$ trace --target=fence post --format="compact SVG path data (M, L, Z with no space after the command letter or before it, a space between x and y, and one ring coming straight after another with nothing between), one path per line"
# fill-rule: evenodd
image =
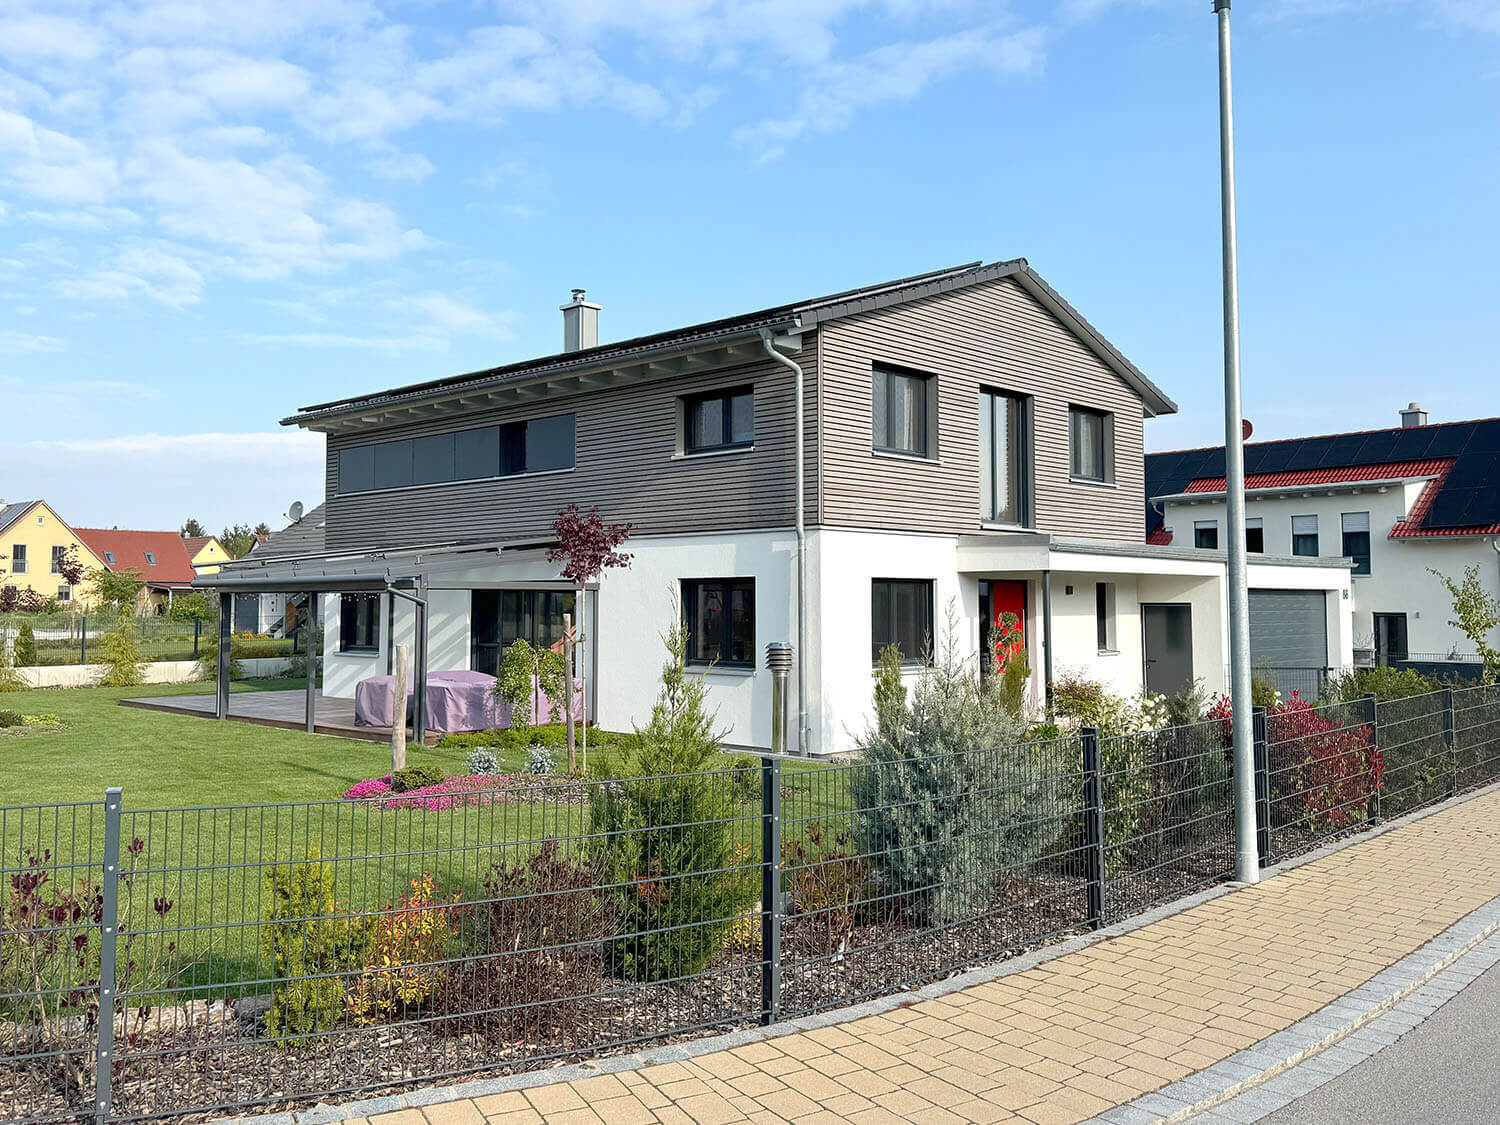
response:
M761 935L762 973L761 994L762 1002L761 1023L767 1025L778 1021L781 1005L781 961L782 901L781 824L782 800L781 760L778 756L768 755L761 758L762 800L762 924Z
M1271 864L1270 794L1268 742L1268 708L1259 706L1252 709L1254 781L1257 849L1259 866L1263 869Z
M97 1125L107 1125L112 1103L113 1044L116 1006L116 963L119 909L118 900L120 857L122 792L121 787L109 787L105 795L105 822L104 865L101 892L102 903L96 1063L95 1072L95 1118Z
M1456 726L1455 695L1452 686L1442 689L1443 700L1442 729L1443 742L1449 752L1450 766L1448 796L1453 798L1459 790L1458 779L1459 765L1455 730Z
M87 643L87 617L85 613L80 619L80 664L87 665L86 655Z
M1371 746L1379 751L1378 702L1376 695L1372 693L1365 693L1363 697L1366 713L1367 724L1371 733ZM1367 802L1367 821L1371 823L1379 822L1381 814L1379 784L1371 784Z
M199 655L199 650L201 630L201 619L194 618L193 658L196 660Z
M1082 742L1084 783L1085 868L1087 891L1087 920L1090 927L1096 930L1103 925L1104 859L1104 816L1100 765L1099 732L1097 728L1085 727L1079 731Z

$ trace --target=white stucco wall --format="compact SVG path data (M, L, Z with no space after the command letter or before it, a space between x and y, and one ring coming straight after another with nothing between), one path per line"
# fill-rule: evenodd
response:
M1371 575L1352 577L1352 648L1366 650L1374 648L1373 613L1406 613L1409 650L1414 653L1473 652L1472 644L1447 622L1452 615L1449 595L1429 568L1458 579L1466 566L1477 565L1486 590L1500 596L1500 560L1487 537L1439 537L1393 540L1388 535L1395 523L1406 515L1423 487L1422 481L1384 489L1339 490L1281 498L1249 496L1246 514L1263 518L1266 550L1270 553L1290 554L1292 515L1317 515L1321 556L1339 557L1342 549L1341 514L1369 511L1371 527ZM1174 530L1174 545L1192 545L1194 520L1217 520L1222 537L1227 518L1223 501L1191 503L1181 502L1165 505L1166 525Z

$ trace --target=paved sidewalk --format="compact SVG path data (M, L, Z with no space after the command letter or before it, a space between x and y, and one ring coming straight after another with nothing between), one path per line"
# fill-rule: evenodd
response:
M820 1029L783 1035L683 1061L379 1115L370 1125L483 1125L484 1120L555 1125L796 1121L801 1125L991 1122L1074 1123L1102 1113L1209 1066L1301 1020L1411 953L1500 892L1500 793L1489 793L1118 937L962 991Z

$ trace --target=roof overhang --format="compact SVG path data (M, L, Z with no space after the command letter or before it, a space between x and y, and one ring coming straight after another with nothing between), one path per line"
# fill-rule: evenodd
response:
M594 350L575 359L560 359L524 373L455 384L393 392L354 402L310 409L282 420L282 424L335 435L370 428L438 419L452 415L532 403L667 378L673 378L742 365L765 357L762 332L770 332L776 345L786 351L799 350L801 326L792 317L779 322L705 335L701 338L601 355Z
M1309 496L1319 494L1351 493L1356 494L1364 490L1382 493L1408 484L1425 482L1436 478L1435 474L1429 476L1299 484L1258 487L1247 487L1246 496L1264 499L1286 496ZM1153 497L1151 502L1155 504L1175 503L1224 502L1228 493L1223 488L1214 490L1173 493Z
M957 568L961 573L980 574L1063 572L1144 575L1218 576L1226 573L1227 552L1111 540L1061 537L1043 533L962 534L957 541ZM1272 568L1318 569L1336 571L1351 569L1353 561L1347 558L1258 555L1251 561L1255 567Z

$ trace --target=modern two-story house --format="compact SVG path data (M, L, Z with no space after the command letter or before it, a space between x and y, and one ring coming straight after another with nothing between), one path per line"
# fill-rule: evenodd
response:
M1065 669L1080 668L1120 691L1175 691L1195 679L1220 689L1226 677L1223 555L1146 543L1143 424L1175 405L1022 260L959 267L612 344L598 344L598 309L580 289L563 309L565 351L540 359L304 408L285 421L327 435L326 505L299 527L294 549L277 544L198 581L226 593L275 590L323 595L326 694L351 696L359 681L389 668L392 641L413 643L424 668L492 671L515 637L550 645L570 612L583 624L591 718L617 730L648 717L663 656L660 637L679 613L731 744L771 746L771 679L762 657L769 642L791 643L796 661L789 746L818 754L850 749L871 715L874 654L894 642L915 666L952 614L959 646L978 661L991 625L1009 611L1022 623L1037 699ZM633 525L630 568L608 572L581 600L546 559L555 512L572 501ZM1306 592L1307 627L1323 637L1327 664L1350 660L1349 563L1339 559L1264 556L1254 567L1257 586Z
M1401 426L1386 429L1247 444L1247 541L1250 552L1282 552L1305 558L1347 556L1352 560L1354 625L1357 657L1382 662L1445 665L1472 654L1472 643L1453 626L1450 594L1432 571L1458 580L1469 566L1477 566L1482 587L1495 596L1500 590L1500 418L1431 424L1427 414L1414 402L1400 412ZM1226 518L1223 448L1216 447L1149 455L1147 459L1148 523L1152 543L1219 548ZM1286 595L1252 592L1252 630L1268 638L1279 631ZM1283 632L1280 659L1303 664L1316 655L1316 641Z

